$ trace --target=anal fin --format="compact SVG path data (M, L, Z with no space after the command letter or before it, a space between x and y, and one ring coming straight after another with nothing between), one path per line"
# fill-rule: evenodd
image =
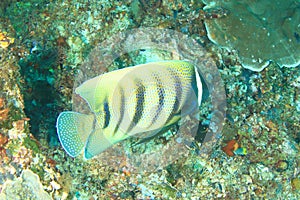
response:
M109 140L105 135L104 136L103 129L98 126L98 128L95 128L91 134L89 135L84 152L84 155L85 159L90 159L104 151L111 146L119 141L120 140L114 141Z

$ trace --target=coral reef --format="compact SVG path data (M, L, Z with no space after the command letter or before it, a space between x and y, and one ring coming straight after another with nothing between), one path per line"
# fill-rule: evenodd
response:
M299 199L300 105L300 68L280 68L275 65L295 65L299 60L299 29L292 29L296 20L299 24L298 2L282 5L282 10L290 6L291 12L282 12L278 16L275 2L265 12L264 6L255 9L255 1L251 4L245 4L250 1L220 1L214 7L203 9L204 4L198 1L153 1L149 2L136 0L126 2L105 0L95 1L71 0L43 1L39 0L19 1L12 0L0 2L0 29L6 43L8 38L14 38L14 42L0 49L0 188L1 196L19 193L12 198L28 199L38 194L57 199L222 199ZM96 159L88 161L68 156L59 145L55 131L55 120L59 112L71 109L74 76L81 63L98 43L118 32L141 26L148 26L172 29L183 33L194 39L206 49L208 55L215 59L225 85L228 108L221 140L208 159L198 157L198 143L188 146L188 155L159 170L139 173L129 166L125 156L111 157L115 165L109 165ZM218 22L229 21L240 24L240 28L234 31L242 31L246 18L253 18L256 12L258 22L247 29L246 36L255 32L262 36L253 41L234 40L233 36L219 28ZM155 50L142 50L119 57L108 69L111 70L155 58L169 57L169 54ZM283 25L274 28L272 23L262 27L264 14L269 14L271 19L290 15L291 20L281 21ZM238 148L245 148L248 154L229 156L222 150L234 138L238 146L228 148L232 154ZM204 103L201 112L205 113L201 118L203 125L200 132L205 132L210 119L210 107ZM209 28L208 35L221 45L238 51L219 48L209 42L206 35L203 19ZM269 60L273 60L269 66L259 73L245 69L241 64L248 64L256 71L260 70ZM161 144L166 144L166 138L158 137L154 141ZM273 41L278 48L270 53L270 45ZM255 61L261 59L261 64L253 63L249 52L253 54ZM223 45L225 35L232 46ZM232 9L232 5L240 2L238 9ZM245 20L240 21L236 18L245 16ZM214 28L221 31L212 35ZM34 195L32 187L39 189ZM221 10L213 10L221 5ZM271 3L264 0L264 5ZM266 37L269 30L271 37ZM247 53L244 47L249 48Z
M269 65L270 61L275 61L279 66L294 67L300 65L300 52L299 39L300 31L299 27L300 15L299 1L287 0L281 0L274 2L270 2L262 0L257 0L227 1L223 0L219 1L209 0L204 0L207 5L203 8L207 12L222 12L223 16L208 18L205 21L209 39L219 46L227 48L231 50L236 50L242 64L246 68L256 71L260 71Z

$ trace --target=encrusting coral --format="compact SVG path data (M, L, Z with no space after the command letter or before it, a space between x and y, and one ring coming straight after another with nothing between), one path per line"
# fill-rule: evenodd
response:
M203 8L207 12L214 10L224 13L223 16L210 18L205 20L205 24L208 34L210 40L219 46L232 50L236 50L243 66L254 71L260 71L269 65L270 61L276 62L280 67L284 66L289 67L297 67L300 63L300 31L299 27L300 13L299 1L287 0L280 0L275 2L271 1L258 0L226 1L202 0L207 5Z
M14 181L9 180L4 183L2 190L0 194L0 199L13 199L17 200L26 199L37 199L50 200L52 199L48 193L43 190L43 187L38 176L30 170L27 169L22 172L21 176Z

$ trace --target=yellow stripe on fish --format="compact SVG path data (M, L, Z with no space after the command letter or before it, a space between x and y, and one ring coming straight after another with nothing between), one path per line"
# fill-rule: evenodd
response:
M114 144L119 142L131 136L146 133L149 135L157 133L161 129L169 126L177 122L183 116L189 114L199 107L202 95L202 84L198 73L195 67L187 61L167 61L147 63L114 71L100 75L85 82L75 89L75 92L81 96L88 104L93 114L87 115L69 111L61 113L57 120L57 131L59 139L63 147L69 155L73 157L78 156L84 149L84 158L89 159L99 154Z

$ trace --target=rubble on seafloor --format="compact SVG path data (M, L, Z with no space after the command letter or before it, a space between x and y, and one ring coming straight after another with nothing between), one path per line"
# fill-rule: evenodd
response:
M218 50L206 40L204 25L200 18L203 4L192 1L183 2L163 1L159 3L134 0L125 3L102 0L86 2L78 0L70 1L49 1L31 0L26 2L22 1L11 1L5 5L4 14L0 13L0 31L3 35L4 48L0 49L0 196L17 193L16 198L28 191L28 196L41 194L54 199L219 199L299 199L300 193L299 169L300 115L300 68L280 68L274 63L259 73L245 69L239 62L240 52ZM214 151L209 159L200 158L192 147L188 156L156 171L138 173L131 168L125 157L113 157L114 166L106 165L99 160L84 161L80 158L72 158L66 154L60 146L55 135L55 120L59 112L71 108L73 77L77 69L92 48L100 42L114 33L135 27L147 25L174 29L190 36L206 48L219 65L219 71L225 84L228 108L221 143L214 147ZM132 52L129 56L124 55L112 68L123 67L141 60L152 58L164 56L162 52L156 50L150 51ZM239 147L247 149L247 154L237 155L231 153ZM229 149L230 157L222 150L231 140L234 147ZM36 185L28 184L26 176ZM288 62L274 59L279 64ZM287 58L286 53L277 58ZM151 5L157 10L153 12ZM33 186L39 190L31 190Z

